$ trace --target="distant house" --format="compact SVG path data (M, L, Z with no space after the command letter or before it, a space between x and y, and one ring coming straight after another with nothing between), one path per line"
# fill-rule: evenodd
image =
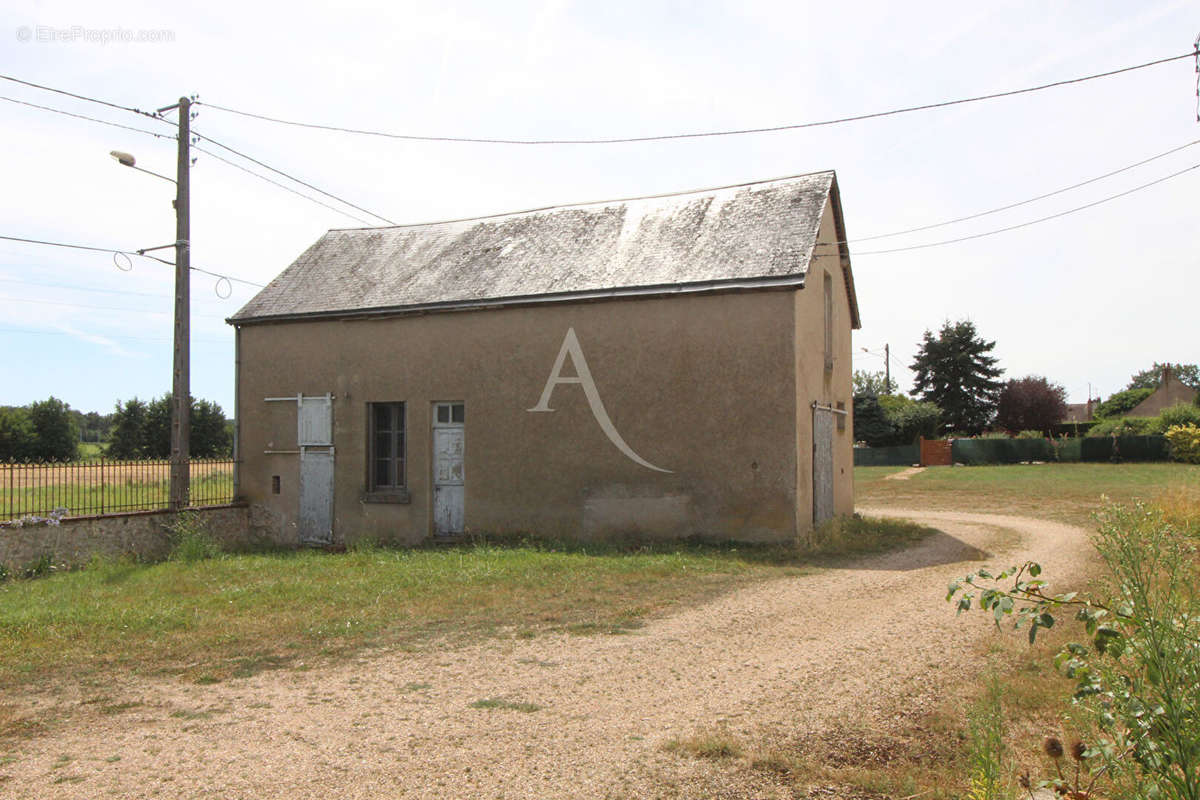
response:
M1079 403L1067 404L1067 412L1065 417L1061 422L1068 423L1089 422L1094 420L1094 414L1095 406L1099 404L1100 400L1098 399L1090 399L1085 403Z
M1135 417L1154 417L1159 415L1163 410L1182 403L1186 404L1194 402L1198 391L1177 380L1169 365L1163 367L1159 385L1152 394L1128 412L1128 416Z
M835 174L821 173L689 193L620 200L429 224L329 231L228 321L236 328L238 492L281 537L302 544L346 543L363 536L404 543L457 535L525 533L585 539L631 536L783 541L809 533L817 522L852 511L851 332L860 322Z

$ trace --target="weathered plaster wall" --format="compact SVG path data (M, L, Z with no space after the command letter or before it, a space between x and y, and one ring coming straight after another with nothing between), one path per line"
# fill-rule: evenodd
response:
M670 537L691 535L748 540L782 540L796 535L796 462L795 299L792 291L762 291L456 312L373 320L317 321L243 327L239 392L242 497L277 516L281 538L295 537L299 460L295 453L266 453L296 449L296 404L263 402L266 397L334 392L336 480L334 499L335 541L348 542L362 536L407 543L419 542L431 533L431 405L440 400L465 402L465 517L469 531L598 538L629 534ZM406 402L409 503L364 503L368 402ZM578 383L556 386L547 413L534 412L568 329L574 330L601 399L617 431L640 457L671 472L658 472L639 465L618 450L601 429ZM576 374L568 358L563 377ZM272 492L272 476L278 475L279 494Z
M852 385L852 322L848 295L836 243L838 238L831 204L827 204L821 223L815 255L805 289L795 293L795 346L797 486L802 487L797 505L797 528L802 531L812 528L812 495L813 468L812 401L835 408L843 406L847 412L841 425L835 416L833 451L834 457L834 508L836 514L850 514L854 511ZM823 282L825 273L832 277L833 299L833 369L825 369L824 346L825 307Z

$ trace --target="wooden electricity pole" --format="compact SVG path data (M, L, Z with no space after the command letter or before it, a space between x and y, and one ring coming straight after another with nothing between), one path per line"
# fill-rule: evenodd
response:
M177 512L189 505L190 463L190 266L189 173L190 161L190 99L181 96L177 106L178 116L177 193L174 203L177 220L175 255L174 349L171 418L169 508Z

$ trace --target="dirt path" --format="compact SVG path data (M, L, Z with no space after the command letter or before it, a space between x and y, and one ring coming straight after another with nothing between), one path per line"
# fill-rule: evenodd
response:
M747 741L886 717L896 709L929 707L945 689L944 676L973 657L973 645L992 629L982 615L956 619L944 596L946 580L971 570L970 561L985 558L994 565L1038 558L1056 582L1080 575L1087 562L1086 533L1076 528L1038 520L962 513L864 509L867 514L905 516L944 531L901 553L866 558L844 568L760 584L650 623L629 636L545 636L491 640L465 647L431 647L419 653L389 652L309 671L284 670L205 687L165 681L113 687L109 704L141 703L118 714L81 706L68 725L19 743L0 764L0 797L230 798L681 797L717 796L714 764L664 751L662 744L674 737L720 728ZM471 707L480 699L535 704L538 710ZM774 796L765 784L753 796Z

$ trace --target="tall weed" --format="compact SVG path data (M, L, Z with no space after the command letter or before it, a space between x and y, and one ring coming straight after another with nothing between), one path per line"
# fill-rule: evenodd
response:
M171 545L168 560L190 563L215 558L222 554L221 546L208 530L200 516L190 512L182 512L167 526Z

